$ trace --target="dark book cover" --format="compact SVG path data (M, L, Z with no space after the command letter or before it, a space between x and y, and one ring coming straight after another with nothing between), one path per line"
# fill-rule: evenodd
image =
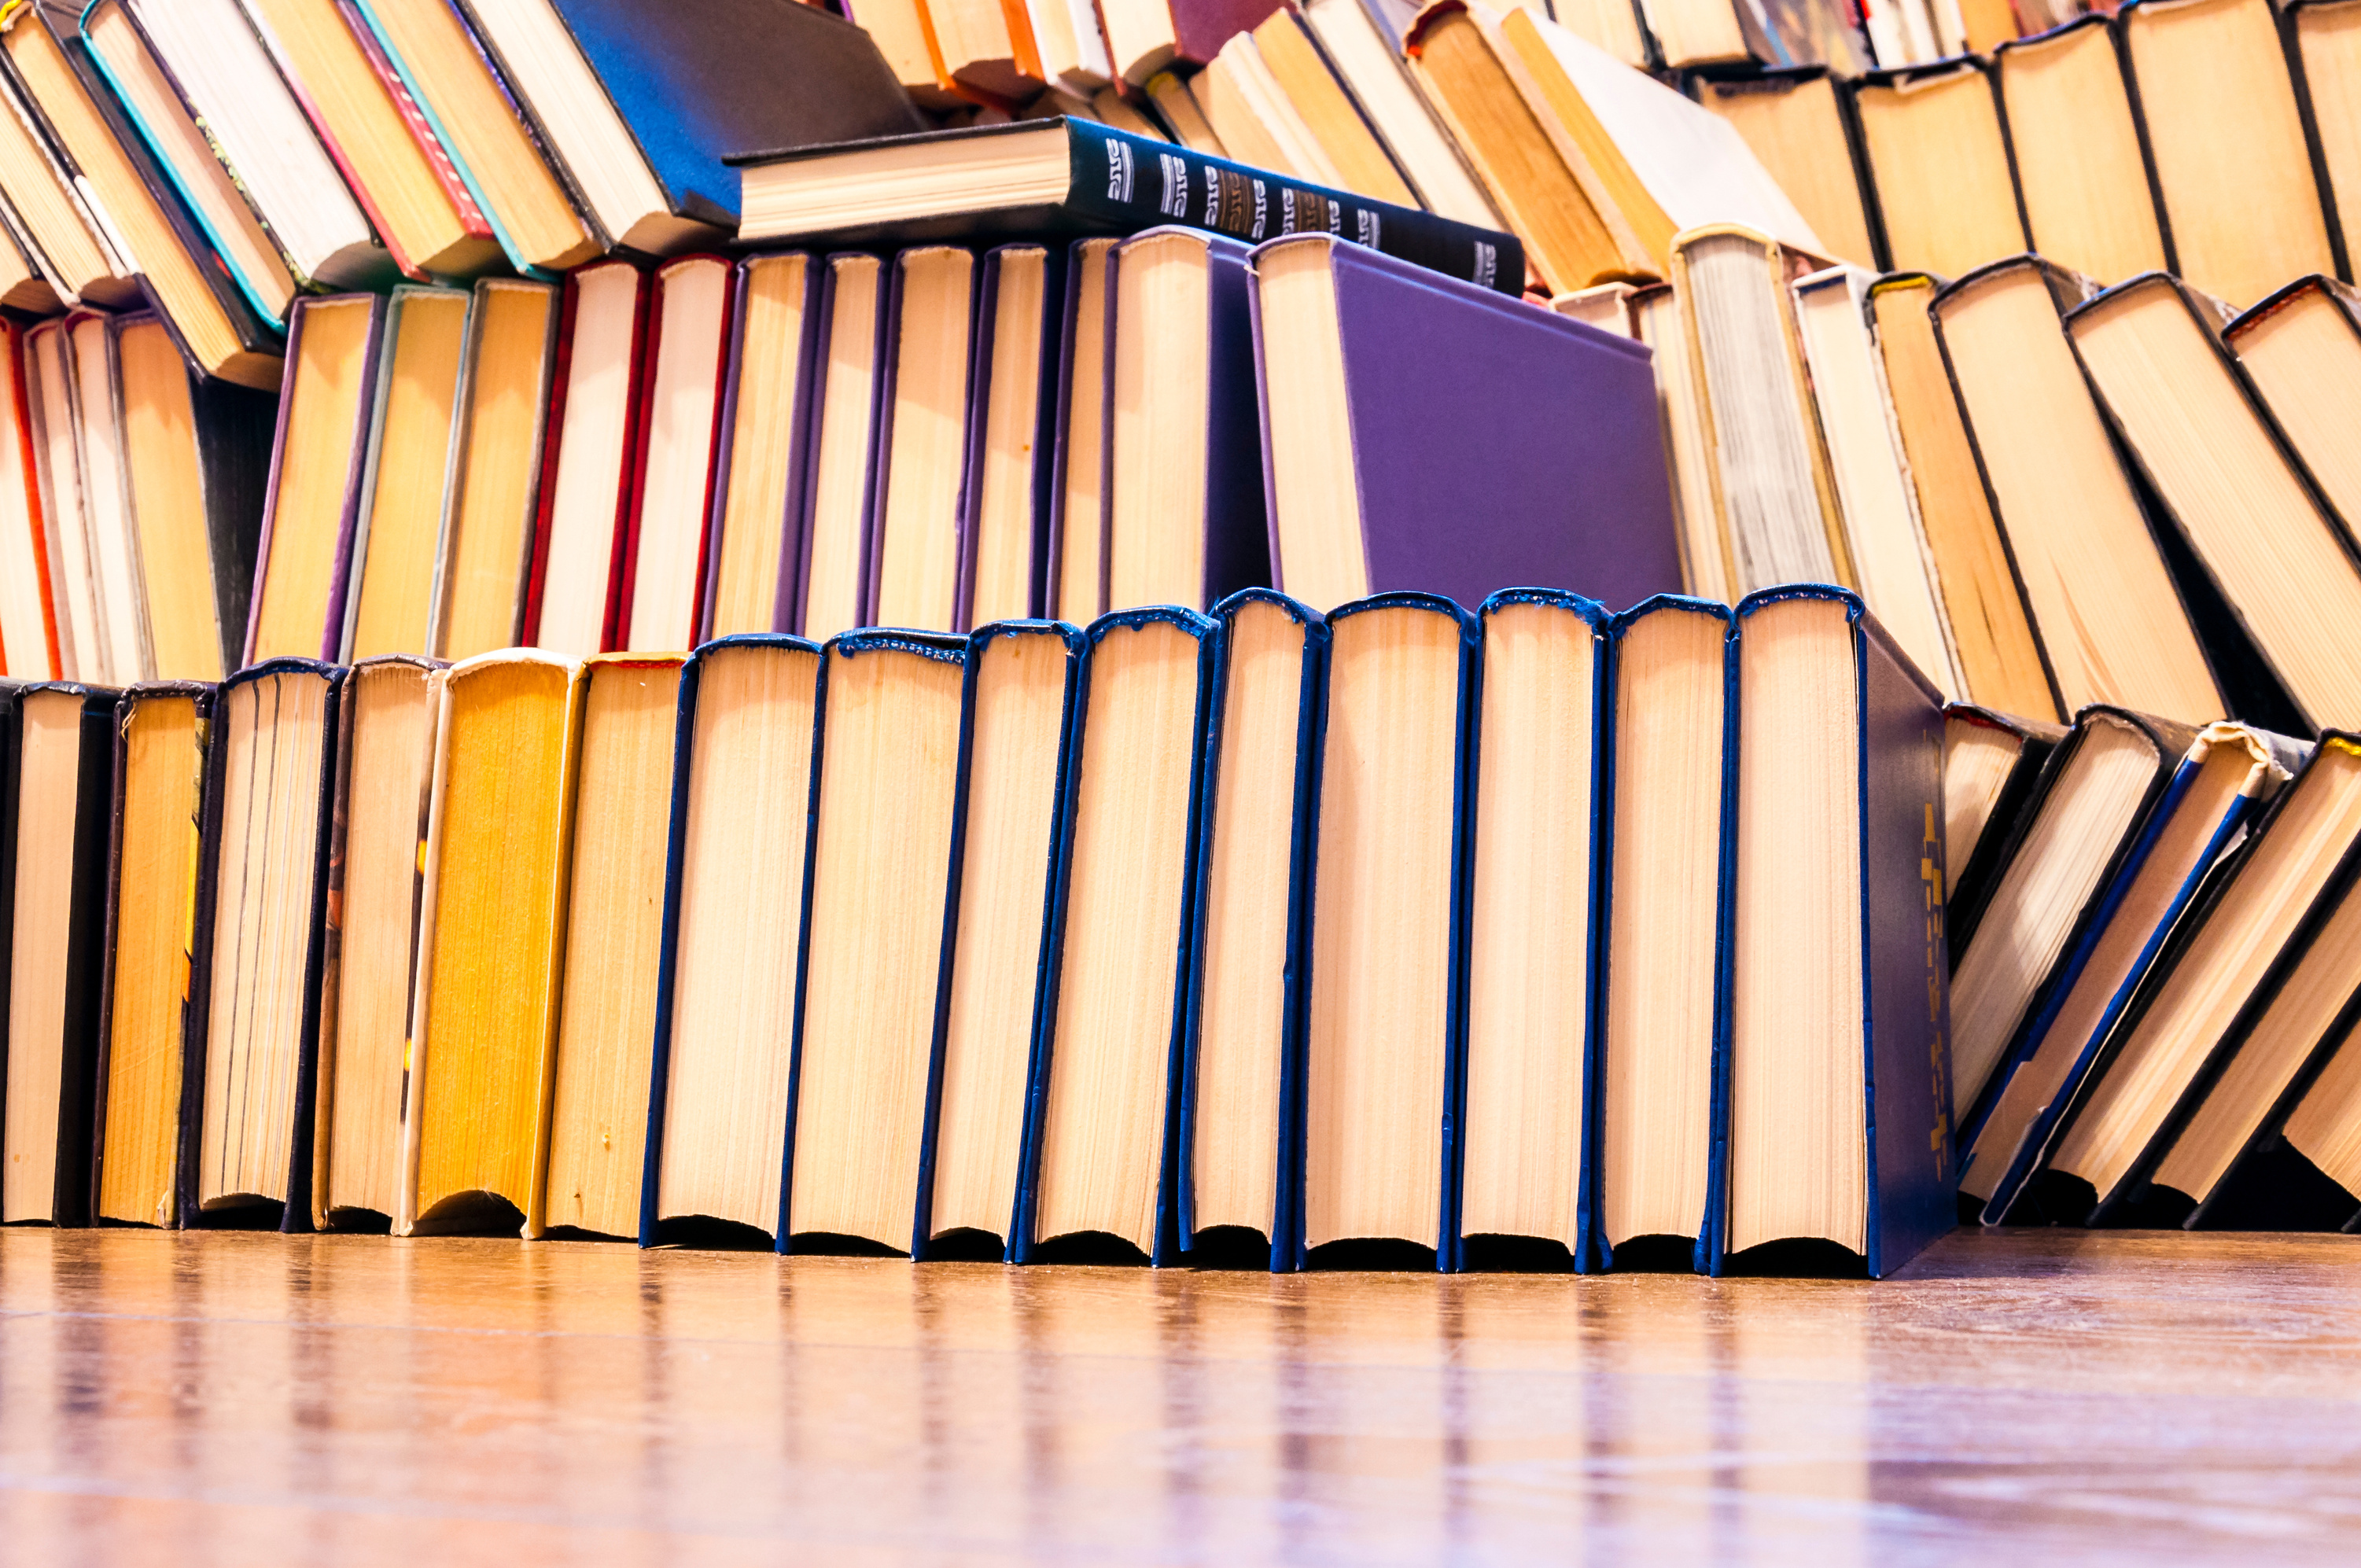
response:
M1973 843L1946 845L1947 866L1952 868L1946 917L1947 942L1953 970L1990 896L2004 847L2014 845L2050 754L2070 732L2067 728L2039 720L2026 719L1972 704L1954 702L1946 706L1946 722L1964 722L2008 734L2016 745L2017 755Z
M286 1197L277 1229L294 1234L313 1231L313 1135L331 850L335 814L336 757L346 668L309 659L278 657L240 671L215 687L214 720L206 752L201 808L180 1114L180 1156L177 1201L182 1228L208 1228L215 1223L199 1202L219 881L225 850L223 831L231 747L226 744L227 708L236 687L278 676L312 677L324 684L320 791L313 806L315 824L310 845L312 891L302 972L297 1055L287 1087L291 1129Z
M1680 557L1649 347L1349 244L1328 247L1367 582L1372 593L1415 589L1444 594L1470 608L1503 586L1538 586L1570 591L1613 607L1681 589ZM1268 419L1264 419L1263 463L1273 511L1269 535L1273 582L1287 587ZM1253 291L1258 392L1268 406L1260 288ZM1252 253L1249 267L1278 247L1316 242L1279 240Z
M1203 579L1194 608L1209 607L1245 587L1268 585L1269 539L1259 439L1259 408L1247 247L1233 240L1184 229L1150 229L1115 247L1108 258L1105 406L1103 434L1100 572L1103 602L1115 603L1110 581L1115 551L1116 396L1115 373L1119 334L1127 329L1118 312L1120 274L1126 252L1139 243L1179 233L1202 245L1207 259L1204 512L1201 519L1170 518L1170 526L1202 531ZM1145 322L1129 330L1146 333L1156 326Z
M819 289L811 410L805 444L805 468L796 487L800 493L799 509L789 514L795 589L793 600L781 608L780 620L798 634L803 628L805 605L810 590L810 566L820 454L827 420L850 415L851 409L830 409L827 400L827 373L834 334L839 265L864 253L838 253L828 256ZM892 345L888 302L891 278L881 274L876 290L874 319L864 328L872 334L871 374L866 408L868 460L860 491L864 511L857 525L862 557L857 576L856 603L867 606L873 558L867 553L874 521L873 501L884 456L878 431L884 419L885 371ZM786 565L783 558L783 589Z
M367 466L374 408L375 371L381 350L387 305L383 296L366 294L302 297L291 310L284 386L277 403L250 587L250 607L239 641L245 656L228 661L231 668L254 661L277 510L295 409L301 335L311 309L365 300L371 317L357 371L366 389L357 400L350 431L340 433L347 441L346 477L337 529L338 536L325 604L322 608L321 660L333 661L340 655L346 620L346 601L353 582L357 559L355 545L364 499L362 481Z
M629 607L622 595L626 580L627 537L633 516L629 505L636 481L633 458L640 452L646 411L643 392L648 363L652 288L650 271L631 261L611 258L574 269L566 276L556 328L522 603L521 644L535 646L540 632L558 477L565 455L565 419L572 389L574 352L583 277L597 269L621 267L638 273L624 384L620 395L626 411L624 445L608 526L609 557L598 652L613 649L619 624L628 624Z
M879 624L882 569L885 555L894 429L898 408L901 331L910 251L906 251L887 261L881 355L876 363L877 399L873 428L873 445L863 556L868 565L861 598L863 624ZM984 386L977 380L980 341L988 328L979 317L978 303L981 280L985 269L971 262L967 296L967 366L960 382L967 400L956 422L964 433L961 491L950 519L911 518L908 525L929 529L948 525L957 532L951 553L957 575L952 601L955 608L962 604L973 544L972 466L980 455L976 437ZM964 631L963 617L953 628Z
M665 294L675 270L685 264L718 264L724 268L719 348L714 359L713 411L704 440L703 489L698 498L697 515L706 521L690 543L696 553L686 620L688 643L698 641L708 597L707 580L713 568L711 525L721 496L719 455L731 387L730 346L736 335L738 269L718 255L700 253L676 258L656 269L643 307L645 322L640 387L633 397L633 432L623 488L622 521L618 539L619 560L613 573L615 607L609 620L605 646L615 651L630 646L636 594L642 511L648 500L647 467L656 415L653 406L665 345L663 331ZM679 352L695 353L694 347L675 345Z
M1853 594L1841 588L1803 584L1755 592L1736 607L1734 637L1743 639L1748 618L1767 605L1795 598L1823 598L1845 606L1854 634L1861 762L1855 809L1860 842L1864 1036L1863 1041L1867 1206L1863 1265L1870 1278L1885 1277L1956 1226L1957 1183L1945 948L1942 936L1942 698ZM1717 1165L1729 1162L1729 1104L1732 1051L1725 1030L1715 1071ZM1708 1272L1719 1276L1736 1255L1726 1250L1730 1201L1726 1169L1708 1204L1712 1253Z
M1044 950L1045 980L1037 1003L1041 1020L1028 1069L1016 1210L1008 1240L1008 1256L1016 1263L1038 1262L1041 1243L1036 1228L1038 1189L1046 1137L1071 870L1071 851L1081 798L1080 784L1087 744L1092 657L1107 634L1159 621L1175 627L1199 644L1194 729L1198 755L1192 760L1180 919L1174 935L1173 999L1166 1058L1161 1140L1151 1263L1159 1266L1179 1262L1179 1208L1177 1195L1180 1118L1188 1058L1184 1049L1198 957L1192 938L1204 779L1201 770L1218 626L1203 615L1180 607L1159 606L1120 610L1100 617L1083 630L1080 671L1075 682L1056 834L1059 848L1051 879Z
M979 138L1003 138L1011 158L1037 138L1045 159L1064 162L1070 173L1064 193L1054 198L995 202L968 187L924 214L888 222L801 226L759 222L743 225L745 239L793 238L846 245L884 245L1096 234L1126 235L1174 223L1253 244L1288 233L1327 232L1428 269L1514 296L1521 292L1525 269L1521 244L1510 235L1289 179L1235 161L1079 119L1057 118L923 133L918 136L741 154L727 161L752 171L811 164L796 173L849 177L872 166L901 168L914 149L939 146L947 167L972 163Z
M1011 350L997 335L1001 272L1007 251L1037 248L1043 252L1044 285L1037 363L1017 369L1030 372L1035 389L1035 420L1030 440L1031 563L1027 613L1036 617L1053 614L1056 607L1046 597L1054 566L1051 552L1053 499L1058 487L1060 444L1064 423L1060 414L1061 357L1071 350L1064 341L1068 294L1064 250L1060 247L1000 247L984 253L975 311L965 475L961 512L960 580L956 598L960 626L971 624L973 612L975 565L995 368Z
M1192 966L1189 1014L1185 1026L1174 1174L1175 1251L1184 1262L1199 1245L1195 1201L1198 1162L1196 1080L1202 1033L1202 949L1210 907L1210 883L1227 731L1225 720L1235 620L1242 609L1256 603L1274 606L1301 628L1301 644L1297 655L1299 706L1293 767L1293 824L1286 864L1287 917L1282 951L1269 956L1283 968L1279 1119L1274 1212L1268 1241L1268 1268L1274 1273L1301 1271L1304 1265L1302 1185L1310 948L1310 875L1315 839L1319 724L1328 638L1326 620L1319 612L1272 589L1250 587L1215 604L1210 615L1219 628L1214 645L1200 794L1203 804L1198 831L1190 941L1201 955Z
M818 350L826 321L821 310L824 268L818 257L807 257L798 315L801 328L788 419L791 432L783 515L771 522L781 537L773 630L785 630L799 598L799 538L811 440L817 429L815 409L819 390ZM746 336L751 270L766 258L759 255L740 258L732 280L721 397L711 478L712 503L709 510L697 636L698 642L710 639L741 399L745 399Z

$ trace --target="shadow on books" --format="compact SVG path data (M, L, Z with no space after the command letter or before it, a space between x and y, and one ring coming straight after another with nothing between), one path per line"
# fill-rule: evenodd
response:
M685 1216L658 1222L652 1243L653 1246L697 1250L751 1251L771 1252L776 1249L772 1234L748 1224L702 1216Z
M1306 1269L1319 1271L1395 1272L1436 1272L1436 1256L1434 1249L1400 1239L1344 1239L1312 1248L1306 1255Z
M948 1231L926 1242L924 1262L944 1262L1000 1263L1005 1258L1005 1244L1000 1236L979 1229L963 1227Z
M1149 1262L1148 1255L1128 1242L1111 1234L1096 1232L1077 1232L1036 1244L1029 1261L1036 1264L1110 1266L1145 1266Z
M492 1193L477 1190L456 1193L431 1207L414 1222L410 1234L414 1236L489 1236L514 1237L522 1234L523 1214L513 1203Z
M886 1258L903 1258L908 1256L906 1251L886 1245L865 1237L823 1233L796 1233L791 1234L784 1251L796 1255L823 1255Z
M1270 1264L1270 1245L1262 1233L1246 1226L1217 1226L1196 1230L1191 1238L1195 1245L1180 1254L1182 1266L1213 1270L1268 1271Z
M1494 1234L1467 1235L1463 1242L1463 1269L1471 1272L1536 1273L1572 1273L1576 1264L1572 1251L1561 1242L1543 1238Z
M331 1234L388 1235L391 1230L390 1215L377 1211L352 1207L331 1209L325 1229Z
M1669 1235L1642 1235L1626 1239L1613 1246L1611 1273L1696 1273L1697 1241L1694 1237Z
M221 1206L198 1210L191 1215L189 1229L276 1232L281 1230L285 1215L285 1206L281 1202L256 1201L226 1203Z
M1723 1277L1772 1277L1792 1278L1817 1277L1860 1279L1864 1272L1862 1255L1835 1243L1817 1238L1795 1238L1764 1243L1739 1253L1728 1255L1721 1269Z

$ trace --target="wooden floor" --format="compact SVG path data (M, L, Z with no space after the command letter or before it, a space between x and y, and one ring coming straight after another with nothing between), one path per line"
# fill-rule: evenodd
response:
M1886 1284L1561 1276L1247 1275L805 1259L583 1245L13 1230L0 1234L0 1560L11 1564L442 1564L862 1563L1796 1563L1817 1568L1913 1563L2351 1562L2361 1555L2361 1238L2054 1233L1955 1236Z

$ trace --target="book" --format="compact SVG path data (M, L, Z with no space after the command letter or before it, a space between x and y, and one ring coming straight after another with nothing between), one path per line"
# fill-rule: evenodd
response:
M1176 221L1249 243L1302 229L1341 233L1406 260L1515 294L1521 287L1525 256L1513 236L1276 177L1261 170L1083 121L1060 117L840 145L733 156L744 183L741 240L867 246L1132 233Z
M856 252L829 255L820 289L814 407L801 514L790 526L796 551L795 629L819 641L865 621L877 473L876 436L889 347L888 279L880 257Z
M2174 526L2180 529L2311 729L2361 717L2361 668L2342 631L2361 619L2361 559L2351 535L2278 439L2257 395L2219 338L2227 309L2166 275L2149 274L2101 293L2066 316L2067 333L2107 412Z
M2296 274L2339 271L2343 259L2324 211L2312 137L2291 73L2276 6L2264 0L2205 0L2201 4L2158 4L2126 5L2116 22L2126 80L2137 100L2175 269L2190 285L2243 308Z
M1600 50L1617 63L1637 71L1652 71L1658 63L1655 49L1642 22L1638 6L1621 5L1613 0L1572 0L1561 10L1554 5L1546 15L1558 25Z
M1862 136L1864 180L1874 191L1888 266L1959 276L1984 264L2029 249L1993 69L1987 62L1970 60L1870 74L1849 85Z
M1686 233L1674 243L1673 278L1693 356L1709 461L1708 467L1731 587L1742 593L1792 581L1849 583L1854 580L1833 484L1814 408L1790 285L1796 275L1815 269L1766 236L1737 226L1718 225Z
M813 819L795 1055L787 1113L788 1158L781 1251L918 1250L927 1229L919 1212L924 1135L936 1090L936 1051L956 819L958 756L968 641L962 638L895 630L842 633L826 644L817 797Z
M1649 347L1656 385L1664 452L1679 536L1682 582L1686 593L1724 603L1730 602L1730 564L1718 510L1700 364L1678 290L1658 284L1636 292L1630 306L1633 336Z
M544 1234L555 1046L566 936L566 899L584 701L583 665L536 649L509 649L456 663L438 676L431 813L423 852L410 1054L402 1106L401 1165L393 1234Z
M286 312L300 288L275 232L267 227L207 136L205 124L182 96L176 82L121 0L107 0L84 14L80 33L92 59L190 215L250 304L268 323L283 328Z
M339 654L377 383L376 372L385 314L385 300L374 293L306 297L291 313L286 383L280 403L256 561L252 611L246 632L244 665L283 656L332 659Z
M645 414L651 272L636 262L614 258L567 273L560 309L523 620L523 641L580 661L611 646L630 608L624 599L631 461Z
M1667 69L1749 60L1774 68L1822 66L1847 78L1869 70L1872 54L1852 10L1815 0L1785 0L1776 7L1733 5L1728 0L1640 0L1640 12Z
M201 800L214 699L213 687L200 683L170 683L127 687L115 706L113 800L104 923L107 941L100 1008L93 1122L92 1221L175 1228L181 1071L190 1017L189 914L195 905Z
M84 193L94 219L109 230L124 263L122 276L137 277L175 332L192 361L203 372L264 389L277 386L281 371L279 336L236 288L131 126L78 35L78 8L61 0L37 0L0 18L0 48L9 74L34 108ZM0 173L13 193L16 181Z
M1569 589L1605 603L1628 604L1681 587L1679 543L1666 482L1653 377L1641 345L1332 239L1307 236L1268 242L1248 258L1273 581L1303 602L1321 607L1413 587L1475 606L1502 584ZM1484 527L1457 531L1442 549L1433 520L1457 512L1485 519Z
M441 661L391 653L359 660L348 672L339 707L323 954L313 1195L313 1223L321 1230L389 1230L400 1205L403 1174L404 1094L411 1061L412 986L417 973L420 898L435 780L434 760Z
M239 0L247 18L394 262L415 281L433 276L466 280L499 263L503 255L485 215L451 160L451 156L365 22L347 9L348 0Z
M434 598L436 631L432 651L438 658L462 659L517 644L522 636L543 471L548 403L554 378L560 296L556 286L527 280L487 279L476 284L462 356L456 430Z
M2347 737L2331 731L2253 828L2233 865L2225 867L2158 958L2040 1152L2038 1173L2019 1201L2037 1212L2098 1224L2180 1220L2187 1212L2187 1195L2157 1190L2156 1167L2228 1060L2224 1046L2242 1010L2270 995L2300 953L2289 946L2299 935L2316 936L2320 923L2309 918L2317 900L2345 871L2361 829L2361 752Z
M1206 609L1237 589L1268 582L1269 551L1259 446L1247 248L1235 241L1186 228L1150 229L1116 246L1109 254L1102 565L1106 601L1115 610L1155 603Z
M1287 179L1344 189L1345 177L1263 61L1254 34L1245 31L1230 38L1190 83L1191 97L1224 148L1224 156Z
M781 148L914 132L923 127L868 34L821 8L781 0L741 0L654 10L617 0L462 0L475 27L538 125L543 141L609 245L659 256L708 246L735 230L739 182L721 161L725 154L753 147Z
M0 688L0 889L5 889L10 941L4 1114L0 1116L0 1223L37 1221L63 1227L90 1222L93 1086L101 1047L101 1003L108 932L105 925L115 691L76 683L36 683Z
M1060 813L1062 855L1055 873L1047 956L1053 1008L1035 1050L1011 1251L1017 1262L1054 1261L1071 1254L1170 1262L1180 1243L1170 1171L1192 989L1192 893L1202 806L1202 763L1216 625L1191 609L1165 606L1113 611L1086 629L1069 782Z
M845 9L845 16L872 38L886 62L889 70L911 102L932 113L955 112L971 107L978 101L952 82L928 6L920 0L856 0Z
M100 673L111 684L128 684L149 674L150 654L144 616L145 587L124 478L124 443L121 414L114 394L113 343L108 334L109 318L96 311L77 311L67 317L63 337L70 376L69 406L81 470L80 481L97 621L93 647L101 652Z
M2348 264L2361 250L2361 159L2355 157L2356 134L2361 124L2350 83L2361 78L2361 29L2355 27L2361 15L2343 0L2299 0L2283 10L2283 27L2291 36L2290 54L2301 102L2309 114L2323 199Z
M1252 29L1277 8L1274 0L1115 0L1100 8L1107 52L1115 75L1126 82L1140 83L1165 68L1182 64L1207 65L1230 38Z
M942 72L935 83L940 91L975 102L1012 108L1042 96L1048 84L1034 38L1030 7L1020 6L1012 14L994 0L931 0L923 7L936 40ZM920 128L907 124L899 129Z
M2059 321L2093 291L2087 281L2028 257L1978 269L1935 293L1928 308L1982 480L2062 712L2098 700L2160 715L2196 717L2223 713L2226 706L2128 475Z
M436 587L460 411L460 393L475 296L466 290L403 284L390 293L382 331L354 547L356 581L347 592L342 657L355 661L434 646Z
M1600 1267L1657 1260L1704 1270L1712 1255L1708 1206L1714 1171L1716 1069L1728 997L1727 928L1722 886L1731 848L1736 714L1731 609L1726 603L1665 595L1634 605L1609 622L1611 692L1600 707L1607 765L1592 833L1607 863L1595 919L1600 924L1598 1033L1589 1089L1598 1107L1591 1157L1594 1263Z
M972 422L979 266L973 253L957 247L917 247L894 258L886 302L885 355L878 394L874 491L865 553L869 565L860 623L944 631L958 630L969 433Z
M1084 639L1079 629L1051 620L1005 620L980 626L968 639L946 941L944 1000L937 1029L935 1089L918 1166L914 1257L1005 1258L1016 1216L1028 1080L1036 1041L1057 993L1049 983L1049 888L1060 855L1060 810L1066 793Z
M292 658L258 662L220 685L212 719L190 961L192 972L181 1113L180 1223L189 1228L275 1219L277 1229L302 1234L313 1228L313 1119L331 822L329 801L345 673L333 665Z
M1188 1023L1176 1167L1177 1249L1181 1257L1264 1259L1274 1272L1301 1267L1302 1047L1320 696L1327 629L1320 613L1271 589L1247 588L1222 601L1212 613L1221 629L1211 681L1196 883L1197 1002Z
M1056 469L1066 256L1062 250L1045 246L1011 245L984 253L978 294L966 463L961 512L957 624L967 627L1043 613Z
M1976 456L1929 308L1944 280L1925 273L1885 274L1869 288L1869 305L1880 371L1931 569L1941 592L1962 688L1975 702L1995 710L2050 722L2061 716L2056 695L1990 492L1979 475Z
M2040 1148L2181 915L2200 894L2205 879L2301 761L2299 750L2238 726L2218 723L2201 732L2172 769L2169 781L2090 900L2074 935L2006 1045L1983 1091L1960 1116L1963 1207L1981 1200L1982 1217L1992 1223L2007 1216Z
M809 826L818 782L822 655L818 644L785 635L750 634L706 643L683 666L664 900L647 1142L639 1234L642 1245L698 1231L776 1242L785 1235L785 1166L805 917L810 884Z
M1750 596L1736 609L1734 843L1728 873L1730 992L1717 1082L1718 1190L1710 1200L1708 1269L1724 1274L1767 1243L1831 1243L1876 1278L1889 1274L1954 1226L1953 1081L1941 999L1946 978L1942 930L1940 702L1851 593L1806 586Z
M2361 389L2361 298L2342 283L2317 274L2297 280L2266 297L2222 328L2222 336L2259 399L2285 449L2301 463L2336 518L2361 518L2361 466L2340 434L2344 425L2335 410L2347 389Z
M162 82L202 127L199 145L210 140L223 170L264 222L297 280L330 291L382 286L397 268L236 0L103 0L81 17L81 36L112 82L137 80L107 70L111 55L134 63L130 51L101 43L116 17L126 42L143 38L168 74ZM180 170L143 116L132 115L169 171ZM185 177L174 182L185 192L199 182ZM181 136L192 164L198 150ZM126 93L126 109L139 101Z
M2016 828L2033 799L2048 759L2068 731L2053 723L2019 718L1985 707L1955 702L1946 705L1945 776L1947 937L1955 959L1989 893L2004 848L2015 842Z
M0 184L24 239L28 258L67 307L76 306L86 294L92 303L128 308L139 301L138 288L113 235L102 227L79 180L51 144L15 74L0 71Z
M1866 174L1858 120L1839 78L1822 66L1790 70L1691 76L1688 88L1701 104L1730 124L1747 142L1761 165L1790 199L1819 241L1819 254L1860 266L1883 265L1883 256L1876 238L1872 187Z
M676 257L656 269L644 355L645 403L631 459L620 599L627 609L618 621L614 636L622 647L639 652L685 651L696 642L706 594L708 521L714 510L716 459L736 273L731 261L719 255Z
M1311 977L1306 1003L1301 1243L1307 1261L1456 1270L1462 1263L1459 1226L1466 1100L1466 857L1473 824L1466 762L1477 721L1477 622L1468 611L1440 597L1392 593L1331 611L1311 909Z
M1456 221L1491 229L1502 227L1499 215L1468 168L1466 158L1428 104L1398 49L1398 41L1367 0L1313 0L1300 14L1367 121L1424 208ZM1219 145L1199 148L1222 158L1228 155ZM1184 131L1182 141L1197 146Z
M2003 44L1992 53L1993 77L2001 101L2029 247L2067 268L2107 284L2170 267L2170 253L2149 171L2143 132L2107 17L2094 12L2053 30Z
M1151 76L1140 90L1162 124L1171 131L1173 140L1185 147L1218 158L1229 158L1229 151L1198 104L1191 86L1169 70Z
M493 62L452 0L344 0L355 23L368 30L419 109L512 266L530 276L560 273L597 257L604 247L554 169Z
M1503 34L1499 13L1455 0L1439 0L1422 11L1402 44L1414 77L1463 151L1509 228L1524 242L1525 258L1552 291L1567 291L1613 278L1655 274L1664 266L1615 202L1586 150L1546 108L1520 51Z
M799 607L797 570L811 410L819 393L815 357L822 319L818 307L823 269L807 253L789 252L745 257L736 264L711 479L713 514L704 554L708 564L696 641L777 630L790 622Z
M532 1223L544 1234L631 1239L638 1234L642 1204L675 740L683 654L628 652L596 657L585 663L565 899L562 974L558 983L546 1171L542 1206Z
M1356 193L1407 208L1423 205L1345 84L1301 13L1283 7L1264 19L1248 37L1275 87L1290 104L1337 177L1331 182Z
M1060 341L1054 473L1043 612L1080 626L1105 612L1104 472L1108 356L1108 279L1115 239L1087 238L1073 241L1069 249Z
M163 680L218 681L238 668L252 598L252 574L258 547L277 410L272 397L232 382L196 376L162 323L152 313L115 316L106 323L111 404L118 411L123 499L135 543L147 652L142 669Z
M59 674L59 614L62 607L51 576L52 555L45 526L27 388L26 328L11 320L0 325L0 669L17 679L51 680Z
M1875 276L1857 268L1839 267L1808 275L1793 284L1797 331L1836 495L1847 556L1858 577L1863 599L1918 668L1950 699L1965 690L1953 652L1943 588L1926 547L1905 457L1895 442L1893 411L1883 384L1867 304Z
M1458 1224L1467 1266L1539 1257L1586 1266L1597 1199L1592 1140L1601 917L1598 899L1608 847L1598 830L1608 760L1604 728L1609 693L1609 614L1599 603L1562 592L1512 587L1485 598L1478 609L1483 663L1473 771L1473 828L1467 838L1464 1096Z
M81 460L74 411L74 374L69 323L53 319L25 329L20 342L25 406L34 463L34 478L53 606L52 627L58 638L58 666L62 679L97 679L106 671L106 650L100 626L91 537L85 519Z

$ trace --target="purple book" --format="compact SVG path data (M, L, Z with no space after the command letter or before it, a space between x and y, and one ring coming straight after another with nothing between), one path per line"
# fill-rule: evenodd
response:
M1683 587L1650 352L1644 345L1325 235L1289 236L1259 246L1249 257L1274 583L1294 597L1323 607L1394 590L1440 593L1471 608L1505 587L1565 589L1617 609Z

